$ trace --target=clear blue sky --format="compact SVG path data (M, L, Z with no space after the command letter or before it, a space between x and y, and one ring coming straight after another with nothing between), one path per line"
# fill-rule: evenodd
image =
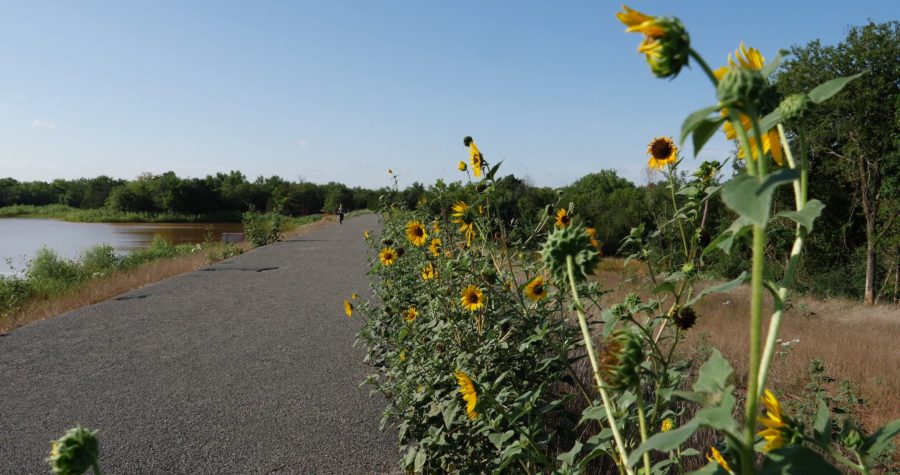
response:
M484 1L342 1L296 2L80 1L4 2L0 23L0 175L29 180L106 175L131 179L144 171L196 176L239 168L251 178L261 175L375 187L388 184L386 169L395 169L404 184L460 179L455 163L467 157L461 138L473 135L489 162L505 159L504 172L530 178L537 185L562 186L589 172L611 167L632 180L642 181L646 143L655 135L676 135L686 114L713 101L714 94L699 69L685 70L673 81L655 79L636 50L640 37L624 33L615 16L619 2ZM779 48L819 38L830 44L843 39L847 26L898 19L897 1L847 1L667 2L638 1L629 5L649 13L678 15L689 29L693 44L714 68L743 40L770 59ZM719 136L700 157L721 160L732 147Z

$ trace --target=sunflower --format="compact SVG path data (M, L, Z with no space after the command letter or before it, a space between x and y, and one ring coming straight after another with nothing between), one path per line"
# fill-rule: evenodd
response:
M429 262L422 268L421 275L423 280L430 280L436 278L437 272L431 262Z
M437 235L439 235L441 231L441 229L440 225L436 220L432 225L432 234Z
M666 418L661 422L661 426L660 428L661 432L667 432L671 430L675 427L675 425L674 421L670 418Z
M688 63L690 48L690 42L689 37L682 23L677 18L657 17L647 15L623 5L623 11L616 14L618 20L627 27L626 32L636 32L645 35L638 49L638 53L643 53L654 74L658 77L673 77L677 75L682 67Z
M479 416L475 409L476 409L478 397L475 387L470 377L464 372L460 370L456 370L454 373L459 386L459 391L466 403L466 411L467 415L470 420L474 420Z
M350 302L350 301L345 299L343 302L344 308L345 313L348 318L352 317L354 307L353 306Z
M453 223L458 224L460 233L465 234L468 247L471 243L475 236L474 222L469 205L462 201L458 201L451 207L452 211Z
M461 160L458 164L457 167L459 171L463 172L467 170L467 166L466 162Z
M410 306L408 309L403 312L402 313L403 318L408 322L412 322L416 319L418 315L417 310L414 306Z
M729 465L722 455L715 447L710 447L710 454L706 455L707 460L711 462L715 462L719 465L729 473L733 473Z
M537 276L525 286L525 293L526 297L535 302L547 297L547 291L545 282L542 276Z
M461 292L461 301L462 305L465 309L473 312L476 311L484 306L485 299L481 289L473 285L469 285Z
M571 223L571 216L565 208L561 208L557 211L555 220L556 226L560 228L564 228L568 227Z
M354 300L359 298L359 295L356 293L352 293L350 298Z
M763 450L767 452L783 447L788 441L786 434L787 425L786 420L782 413L779 402L771 391L765 389L763 400L767 412L766 417L758 417L757 422L763 424L767 428L757 434L763 437L767 442Z
M757 49L750 47L746 47L742 41L738 49L728 57L728 66L723 66L713 72L719 80L731 69L737 67L742 67L754 70L761 70L765 64L765 59ZM779 137L776 127L762 133L763 154L770 153L777 164L782 165L784 159ZM737 135L732 121L726 121L723 126L723 130L728 140L737 140ZM739 117L743 127L748 133L752 132L752 123L750 117L740 113ZM756 140L751 140L750 145L753 159L759 159L759 152ZM745 153L743 147L738 148L738 158L745 158ZM725 118L729 117L729 108L723 108L720 113Z
M427 238L427 234L424 226L420 220L413 220L406 224L406 236L411 243L417 247L425 244Z
M677 159L678 149L671 137L656 137L648 144L647 153L649 157L648 166L654 170L659 170L668 165L674 164Z
M429 247L429 251L434 257L439 257L442 245L442 240L439 238L433 238L430 243Z
M365 231L364 229L364 239L368 240L370 237L370 232L367 228Z
M379 257L380 261L383 265L388 266L393 265L398 260L398 255L396 251L391 247L384 247L379 253Z
M597 239L597 230L592 227L586 227L585 230L586 234L590 237L591 241L591 245L599 251L601 248L601 243Z
M470 153L470 162L472 167L473 175L477 178L482 175L482 168L484 167L484 163L483 156L477 147L474 141L469 138L467 146L468 145Z

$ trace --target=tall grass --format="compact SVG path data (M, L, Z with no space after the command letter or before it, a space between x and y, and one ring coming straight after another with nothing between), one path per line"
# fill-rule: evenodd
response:
M192 214L169 212L125 212L106 209L79 209L64 205L46 205L42 206L26 205L13 205L0 208L0 218L37 218L58 219L73 222L137 223L180 223L203 222L240 222L241 213L229 211L199 214Z

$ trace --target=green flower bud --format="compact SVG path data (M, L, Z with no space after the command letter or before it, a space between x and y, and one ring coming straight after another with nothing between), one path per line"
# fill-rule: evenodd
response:
M762 75L759 71L753 69L742 67L731 67L719 81L717 89L718 100L724 104L742 104L746 102L756 103L762 96L766 87L766 82Z
M71 429L61 438L52 442L50 456L45 460L50 464L52 472L59 475L81 475L97 464L99 453L99 443L94 431L78 426Z
M592 245L590 237L581 225L555 229L548 237L540 252L546 267L557 280L564 282L567 278L567 257L572 256L574 265L574 277L576 282L582 281L588 276L592 275L600 260L599 254Z
M845 425L842 436L842 442L846 447L851 448L856 448L860 446L864 441L862 434L853 426L848 423Z
M549 216L554 216L555 212L554 206L550 204L548 204L545 209L546 214Z
M687 277L693 277L696 273L696 269L693 263L689 262L689 263L684 264L682 268L682 273Z
M639 296L633 293L629 293L626 297L625 301L625 305L631 308L637 307L641 304L641 300Z
M790 125L795 125L800 124L808 117L812 104L810 98L805 94L793 94L782 100L779 106L779 110L785 122Z
M605 383L612 389L624 389L633 387L640 383L639 374L640 366L644 360L644 354L640 338L631 332L620 330L609 337L604 345L600 359L600 370Z
M487 185L483 182L478 182L480 183L476 184L476 190L478 193L482 193L487 189Z
M676 77L684 65L688 64L690 51L690 41L688 33L681 21L676 18L664 17L656 17L655 23L665 32L662 36L656 39L656 43L645 41L645 47L646 59L654 75L660 78Z

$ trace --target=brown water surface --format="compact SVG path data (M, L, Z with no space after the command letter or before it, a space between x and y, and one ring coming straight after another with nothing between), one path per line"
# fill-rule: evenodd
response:
M138 248L146 247L156 234L173 243L203 243L208 237L215 241L220 241L222 233L242 232L242 225L238 223L76 223L47 219L13 218L1 218L0 223L0 274L8 275L23 272L28 262L42 246L47 246L62 257L74 259L87 249L100 244L111 244L116 251L123 254Z

